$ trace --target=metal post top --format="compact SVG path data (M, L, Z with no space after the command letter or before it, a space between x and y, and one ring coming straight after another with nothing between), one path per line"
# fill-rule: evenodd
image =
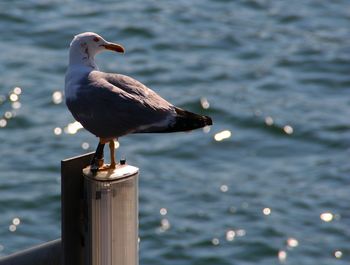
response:
M101 181L114 181L119 180L130 177L135 175L139 173L139 168L126 164L117 164L115 169L105 169L97 171L97 173L92 173L89 166L83 169L83 175L87 177L94 180Z

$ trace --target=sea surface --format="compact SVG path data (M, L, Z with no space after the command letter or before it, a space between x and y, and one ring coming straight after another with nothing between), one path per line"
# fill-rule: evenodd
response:
M176 105L189 110L211 116L215 122L213 127L186 133L151 135L133 135L121 138L117 158L125 157L129 163L140 168L140 265L243 265L248 264L341 265L350 263L350 2L346 0L323 1L315 0L239 0L147 1L1 0L0 5L0 156L0 256L6 255L60 237L60 160L93 151L97 144L97 138L78 126L64 104L64 81L69 44L74 35L87 31L97 32L108 40L123 44L126 54L106 53L97 56L97 61L101 70L129 75L139 80Z

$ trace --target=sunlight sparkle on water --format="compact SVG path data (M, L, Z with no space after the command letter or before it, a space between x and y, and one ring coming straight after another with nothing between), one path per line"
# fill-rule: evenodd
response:
M165 208L161 208L160 210L160 214L163 216L165 216L167 213L167 209Z
M338 250L334 252L334 256L338 259L342 258L343 253L340 251Z
M54 127L54 134L57 135L61 135L62 133L62 129L60 127L56 127L55 129Z
M169 230L171 226L169 220L165 218L164 217L161 221L161 225L159 229L161 231L159 232L164 232L168 230L168 228Z
M16 87L13 89L13 93L18 94L16 95L20 95L22 93L22 89L20 87Z
M231 137L231 132L229 130L225 130L223 131L222 131L218 133L216 133L214 137L215 141L221 141L223 140Z
M293 130L294 131L292 127L289 125L285 125L283 129L285 133L289 135L293 134Z
M21 108L21 103L18 101L14 102L13 102L11 106L12 106L13 109L17 109Z
M236 235L240 237L242 237L246 235L246 231L243 229L240 229L236 230Z
M203 127L203 132L205 133L209 133L211 129L211 127L210 126L207 126Z
M228 190L228 186L226 185L221 185L220 188L221 192L227 192Z
M0 119L0 127L6 127L7 123L8 122L4 119Z
M236 235L235 231L231 230L230 230L226 232L226 240L229 241L233 241Z
M268 116L265 118L265 124L269 126L273 125L274 122L272 117Z
M280 262L285 262L285 261L287 257L287 252L283 250L280 250L278 253L278 258Z
M12 220L13 225L18 226L20 223L20 219L17 217Z
M62 92L58 91L55 91L52 95L52 100L54 104L60 104L62 102L63 98Z
M79 122L75 121L76 122L70 123L68 124L67 127L64 128L65 133L70 134L76 134L78 130L82 129L83 127Z
M9 226L9 231L11 232L15 232L17 228L16 225L12 224Z
M264 208L263 210L263 214L266 215L270 215L271 213L271 209L269 208Z
M216 246L220 244L220 242L218 238L213 238L211 242L212 242L212 244Z
M326 213L322 213L320 216L320 219L325 222L331 222L333 219L333 214L329 212L324 212Z
M210 103L208 101L205 97L202 97L200 100L202 108L204 109L208 109L210 107Z
M11 95L10 93L9 99L13 102L18 101L19 98L17 94L13 93Z
M297 247L299 244L298 240L294 238L288 238L287 241L287 246L291 248Z
M4 115L5 118L7 119L11 119L13 117L13 113L9 111L6 111Z
M85 142L83 142L81 146L82 148L82 149L86 150L90 147L89 143Z

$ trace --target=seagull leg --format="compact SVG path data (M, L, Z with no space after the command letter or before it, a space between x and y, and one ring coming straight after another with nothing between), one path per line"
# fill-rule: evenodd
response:
M110 167L108 168L113 169L117 168L116 167L115 156L115 146L114 139L113 139L109 141L110 154L111 164L110 162Z
M95 174L103 165L104 161L104 156L103 152L105 144L100 140L94 155L90 165L91 172Z

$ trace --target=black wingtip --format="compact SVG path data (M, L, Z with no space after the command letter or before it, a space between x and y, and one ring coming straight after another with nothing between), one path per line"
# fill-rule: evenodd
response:
M212 118L208 116L203 116L205 120L205 126L209 126L213 125Z
M205 127L206 126L211 126L213 123L212 118L208 116L200 115L178 108L176 108L176 110L177 114L175 123L171 125L172 126L166 129L167 132L171 132L188 131Z
M189 131L201 128L208 126L211 126L213 123L212 118L208 116L196 114L179 108L175 108L176 113L175 120L175 121L170 124L166 127L159 127L149 128L145 130L135 132L138 133L163 133L182 132Z

